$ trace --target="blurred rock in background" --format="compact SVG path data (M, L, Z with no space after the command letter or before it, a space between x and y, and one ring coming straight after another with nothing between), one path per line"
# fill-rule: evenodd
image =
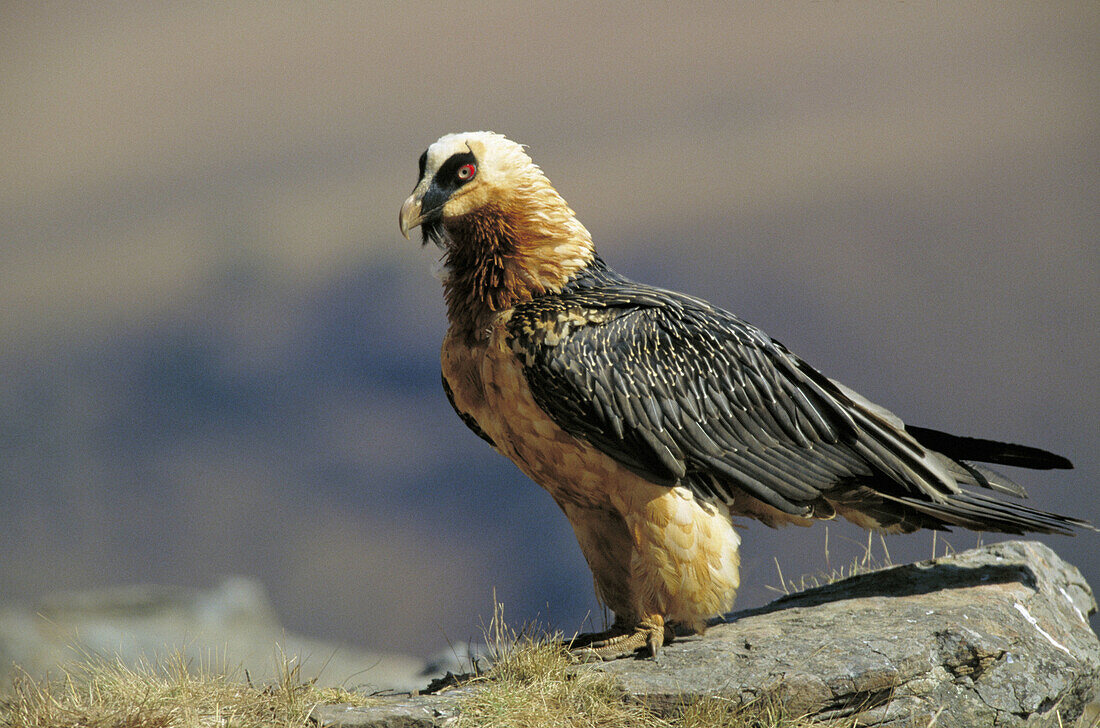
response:
M352 646L311 639L285 631L279 621L262 586L251 579L231 578L208 590L166 586L140 585L46 595L31 606L0 605L0 674L7 678L22 671L36 678L57 672L67 664L116 659L132 669L157 666L179 654L193 667L260 684L275 682L281 669L298 665L303 682L316 678L322 686L335 685L370 693L383 690L408 691L423 687L434 673L426 675L424 661L408 656L368 652Z

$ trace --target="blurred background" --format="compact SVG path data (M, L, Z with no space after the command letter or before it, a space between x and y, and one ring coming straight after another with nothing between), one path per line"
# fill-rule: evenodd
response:
M417 655L479 636L497 595L512 622L534 619L566 631L601 622L590 576L567 523L549 497L462 426L439 387L438 351L445 327L440 288L428 271L438 253L400 238L396 218L425 147L446 132L492 128L524 144L591 231L605 259L630 277L704 297L760 326L826 373L919 425L1050 448L1073 459L1076 471L1010 473L1029 488L1034 505L1099 521L1100 349L1100 4L826 3L728 5L641 13L636 4L437 4L4 4L0 17L0 602L30 602L51 591L140 583L206 587L232 575L259 579L287 628L322 638ZM744 531L742 608L765 603L785 578L841 567L863 551L865 532L839 524L805 528L776 532L751 522ZM1043 538L1100 588L1100 535ZM885 539L895 563L933 555L930 533ZM945 538L957 551L976 545L978 535L959 531Z

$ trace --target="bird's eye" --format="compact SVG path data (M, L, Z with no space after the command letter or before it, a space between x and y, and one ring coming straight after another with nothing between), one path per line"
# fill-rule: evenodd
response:
M456 174L458 179L463 182L473 178L476 172L475 164L469 163L460 166Z

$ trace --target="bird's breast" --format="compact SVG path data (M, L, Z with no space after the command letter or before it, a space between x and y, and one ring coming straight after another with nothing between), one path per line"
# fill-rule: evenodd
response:
M493 441L501 452L515 462L522 471L544 488L560 503L568 503L587 508L613 508L614 493L623 489L623 478L638 478L618 463L589 444L567 433L537 404L528 385L521 360L509 345L506 327L508 316L506 312L495 320L486 339L472 345L458 332L449 333L444 343L442 354L443 375L452 389L456 407L471 416Z

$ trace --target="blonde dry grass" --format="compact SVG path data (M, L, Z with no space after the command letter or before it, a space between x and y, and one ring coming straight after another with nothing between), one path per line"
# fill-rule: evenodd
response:
M463 700L459 720L460 728L501 728L515 726L546 728L553 726L599 726L603 728L622 728L663 725L652 721L653 716L643 706L628 702L624 693L609 676L592 670L577 670L570 658L560 634L547 634L536 626L528 625L518 630L506 625L503 604L496 602L491 624L484 630L492 661L492 668L465 683L479 686Z
M24 673L15 677L7 694L0 698L0 725L13 728L303 728L314 725L308 717L316 705L330 703L364 704L366 698L339 688L319 688L312 682L302 682L298 661L283 656L278 662L279 680L267 686L255 686L235 673L192 665L178 652L161 663L130 668L120 662L89 656L65 668L59 677L40 680Z

